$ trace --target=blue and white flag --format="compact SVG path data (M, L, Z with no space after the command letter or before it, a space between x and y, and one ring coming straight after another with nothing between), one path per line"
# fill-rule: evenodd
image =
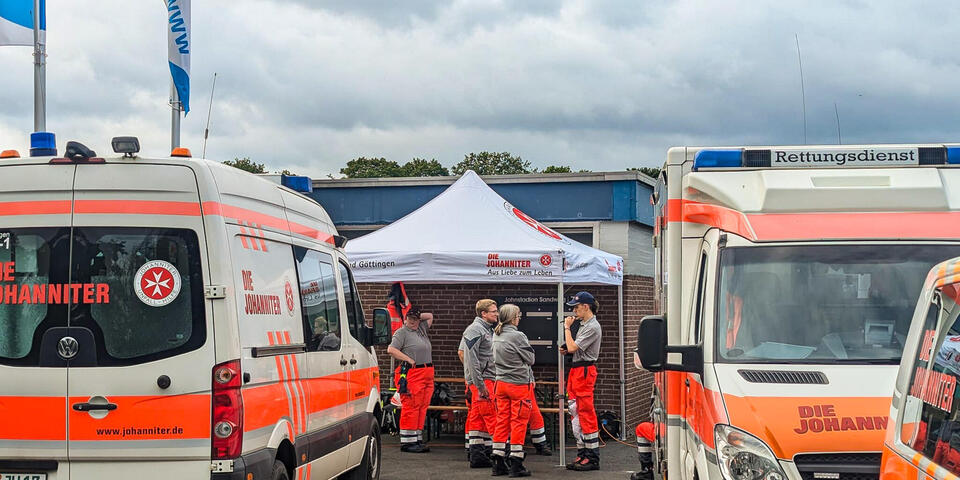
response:
M168 24L168 60L174 86L185 113L189 113L190 82L189 77L190 73L191 23L191 0L163 0L167 8Z
M34 46L34 0L0 0L0 46L6 45L29 46ZM45 45L45 31L46 27L45 10L45 0L40 0L40 43Z

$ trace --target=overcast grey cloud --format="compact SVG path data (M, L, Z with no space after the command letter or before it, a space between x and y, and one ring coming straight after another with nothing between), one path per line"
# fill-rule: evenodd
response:
M960 67L949 19L958 17L960 5L950 2L845 1L826 2L547 0L359 1L204 1L193 4L192 111L182 123L183 143L199 155L213 72L219 73L206 156L223 160L246 155L275 169L285 168L318 177L335 172L356 156L382 156L402 162L416 156L437 159L449 167L473 150L511 151L540 167L557 164L602 171L661 164L668 146L682 144L796 144L804 141L795 33L802 49L807 110L807 135L809 143L833 143L837 141L836 102L844 142L960 142L957 115L960 99L955 87ZM48 130L56 132L61 149L66 140L79 140L100 151L109 152L109 138L118 135L139 135L145 154L164 155L169 148L169 74L166 63L165 13L160 2L48 0ZM0 148L26 149L33 121L31 49L0 46Z

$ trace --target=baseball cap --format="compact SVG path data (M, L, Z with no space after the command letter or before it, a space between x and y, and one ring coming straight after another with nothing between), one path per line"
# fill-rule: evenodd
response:
M578 304L586 304L591 305L595 304L595 300L592 294L585 291L581 291L572 297L566 304L568 306L574 306Z

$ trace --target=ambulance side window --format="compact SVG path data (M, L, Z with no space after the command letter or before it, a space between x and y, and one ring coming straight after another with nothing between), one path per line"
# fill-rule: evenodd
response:
M340 349L341 342L340 311L334 273L333 257L328 254L298 247L293 247L297 261L297 271L300 291L304 329L304 338L307 351L336 351Z
M694 344L700 343L702 339L701 328L702 330L702 316L703 312L706 282L706 271L707 257L706 253L702 253L700 260L698 282L698 286L696 294L696 306L694 314L694 329L693 334Z
M906 402L901 438L906 444L954 474L960 474L960 401L957 397L957 384L960 378L960 307L956 304L960 298L960 284L942 286L934 295L938 301L931 304L921 336ZM937 332L938 322L944 326Z
M364 317L359 295L351 273L346 265L341 261L339 264L339 271L342 283L348 322L348 327L352 336L358 339L358 332L365 323Z

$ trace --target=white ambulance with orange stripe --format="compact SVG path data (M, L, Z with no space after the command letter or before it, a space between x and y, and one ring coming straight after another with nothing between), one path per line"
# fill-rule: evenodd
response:
M379 336L367 324L339 237L323 207L301 193L231 167L190 157L186 151L164 159L137 158L128 138L124 155L105 159L68 143L70 157L22 157L7 151L0 160L0 480L160 479L328 479L346 473L349 478L370 479L380 476L379 375L372 344L389 342L389 320L384 309L374 317ZM307 177L286 177L283 183L310 187Z
M885 480L957 480L960 470L960 393L957 387L960 377L960 258L953 258L932 269L926 279L915 310L912 324L907 340L890 410L890 424L885 439L882 462L881 478Z
M930 267L960 251L960 152L950 145L893 145L697 148L671 148L654 194L657 295L661 316L642 320L638 340L643 364L656 373L652 410L658 433L655 448L658 474L672 479L779 480L866 480L879 477L881 451L894 381L922 280Z

